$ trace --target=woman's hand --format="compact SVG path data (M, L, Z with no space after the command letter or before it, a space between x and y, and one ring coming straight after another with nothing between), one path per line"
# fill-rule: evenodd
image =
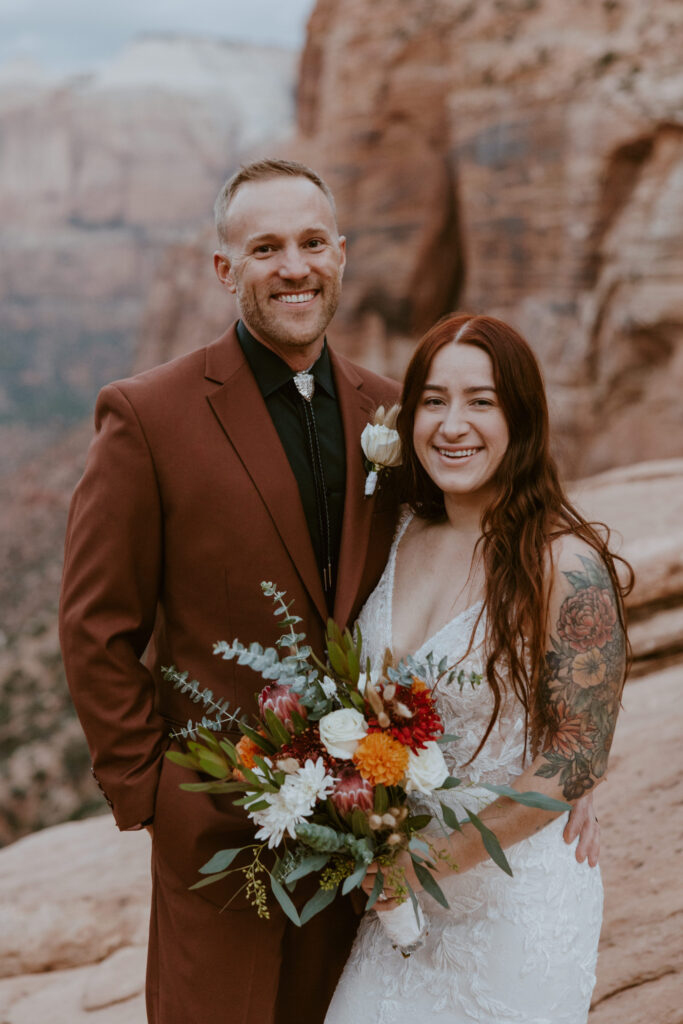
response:
M423 887L416 875L412 859L408 850L403 850L397 855L394 865L388 867L379 865L376 861L371 864L362 885L364 891L369 898L373 890L378 870L382 872L384 880L384 889L372 907L380 912L393 909L400 904L395 895L395 888L390 884L390 879L401 871L405 889L409 886L415 893L421 892ZM433 853L430 859L433 874L437 881L454 871L439 854L451 859L452 855L449 837L429 836L429 846ZM406 900L402 895L401 903Z
M579 841L576 847L575 855L578 862L582 863L587 859L590 867L596 867L598 863L600 850L600 828L594 807L592 793L590 792L576 802L573 808L563 834L566 842L571 845L578 836Z
M369 900L375 884L378 870L382 872L384 879L384 886L382 891L373 906L378 912L382 912L393 909L399 904L395 897L395 892L388 880L388 876L402 869L406 883L416 892L421 891L422 887L415 874L411 857L406 851L402 851L396 858L395 865L390 868L380 865L375 860L369 867L362 886Z

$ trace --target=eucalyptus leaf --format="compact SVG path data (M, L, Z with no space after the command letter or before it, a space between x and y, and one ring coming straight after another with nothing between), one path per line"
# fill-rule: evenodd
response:
M441 802L440 803L443 819L445 825L453 830L462 831L456 815L452 808Z
M337 893L337 886L332 889L319 889L311 899L310 898L301 911L300 920L301 925L306 924L311 918L331 904L335 898Z
M536 791L530 791L520 792L506 785L498 785L481 783L482 787L500 795L507 797L523 805L548 811L566 812L572 810L571 805L565 802L551 797Z
M460 737L456 735L452 734L444 733L436 739L437 744L445 744L458 741Z
M441 785L438 789L450 789L455 788L461 784L461 780L452 776L448 776Z
M412 816L406 819L405 824L406 828L411 831L419 831L422 829L426 828L432 819L432 815L426 814Z
M430 850L428 844L416 836L413 836L409 843L408 849L412 852L416 852L428 857L430 856Z
M270 874L270 879L271 889L286 916L296 925L300 926L302 922L292 901L281 884Z
M493 832L484 825L477 815L466 809L470 820L480 833L485 849L493 861L506 873L512 877L513 873L497 838Z
M210 860L199 869L200 874L210 874L225 871L235 859L241 851L240 848L217 851Z
M197 890L215 882L219 881L226 877L231 872L228 870L206 877L189 887L190 890Z
M315 871L321 870L327 864L330 855L326 853L322 853L309 856L299 863L292 871L288 873L285 880L288 884L301 878Z
M225 793L233 790L234 783L226 782L217 780L213 782L183 783L178 785L181 790L192 792Z
M364 910L369 911L374 905L379 896L383 892L384 886L384 877L379 867L375 877L375 881L366 906Z
M422 864L412 855L411 856L414 871L423 889L442 906L447 909L449 908L448 902L443 892L431 873L431 871Z
M367 873L368 866L365 864L361 864L353 873L344 880L342 887L342 894L346 895L353 889L361 885Z

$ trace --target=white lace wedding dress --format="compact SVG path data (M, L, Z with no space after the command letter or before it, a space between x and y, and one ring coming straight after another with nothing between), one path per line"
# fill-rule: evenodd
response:
M602 911L602 887L599 869L576 863L574 846L565 844L562 834L567 819L565 814L534 835L505 851L514 874L512 879L489 860L460 876L454 875L441 883L451 909L445 910L426 894L419 897L429 926L425 944L406 960L392 947L374 910L365 915L324 1024L573 1024L585 1024L593 986ZM438 705L447 733L459 736L458 741L443 748L450 771L467 785L415 801L420 810L438 810L438 799L452 806L462 819L465 805L476 812L496 797L477 783L509 784L523 769L524 727L518 704L508 701L484 747L472 764L461 767L475 751L493 709L485 681L475 688L467 683L461 692L456 683L438 691ZM392 600L396 550L411 516L407 516L399 527L384 574L359 616L365 647L374 667L380 667L385 649L392 646ZM465 653L480 607L479 603L454 618L414 654L421 660L431 650L437 661L445 655L451 664ZM480 621L474 647L461 667L481 673L483 625Z

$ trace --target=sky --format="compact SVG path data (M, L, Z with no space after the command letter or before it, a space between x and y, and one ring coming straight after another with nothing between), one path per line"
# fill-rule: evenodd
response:
M303 44L307 20L316 0L115 0L109 3L95 3L91 0L0 0L0 67L16 58L31 59L52 72L69 73L91 70L121 49L128 40L142 33L177 33L279 45L298 48Z

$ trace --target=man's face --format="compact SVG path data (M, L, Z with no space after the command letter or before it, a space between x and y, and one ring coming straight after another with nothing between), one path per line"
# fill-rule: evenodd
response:
M276 177L242 185L229 205L227 217L227 251L215 255L216 270L221 281L236 295L242 318L252 334L287 360L317 355L325 331L337 308L345 260L345 239L338 235L333 212L325 195L313 182L304 177Z

